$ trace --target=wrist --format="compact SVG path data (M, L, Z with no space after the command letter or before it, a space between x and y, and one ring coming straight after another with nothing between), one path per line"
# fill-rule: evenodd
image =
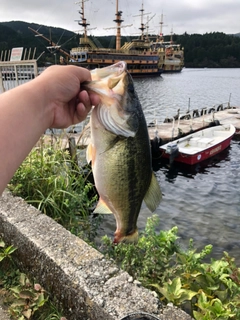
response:
M32 109L33 115L34 117L38 118L39 124L41 127L42 125L42 131L45 132L51 125L53 121L54 115L54 108L52 103L51 102L51 96L50 92L49 87L46 82L41 79L41 77L37 77L37 78L27 83L25 88L32 105Z

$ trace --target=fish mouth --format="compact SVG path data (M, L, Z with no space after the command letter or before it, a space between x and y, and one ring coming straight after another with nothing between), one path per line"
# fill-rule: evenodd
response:
M98 69L91 70L92 81L86 81L81 84L81 89L99 94L105 101L105 102L111 98L118 96L122 96L124 93L124 89L125 85L124 85L127 73L127 65L125 61L121 61L110 66Z
M107 130L117 136L130 137L134 137L136 132L135 128L131 128L128 123L128 119L132 114L127 110L130 99L128 97L129 93L128 86L131 81L129 73L127 71L127 64L123 60L113 65L103 68L92 70L91 73L93 80L82 84L82 88L88 91L99 95L100 99L100 103L93 108L92 114L94 114L95 124L98 123Z
M92 81L95 81L100 80L104 78L106 78L110 76L113 77L117 77L127 70L127 66L126 62L122 61L119 61L119 62L104 68L100 68L92 70L91 73L92 77Z

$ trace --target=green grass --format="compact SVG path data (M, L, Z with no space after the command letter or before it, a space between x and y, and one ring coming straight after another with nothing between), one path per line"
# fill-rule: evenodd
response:
M42 145L38 148L34 148L30 154L25 160L19 168L12 179L8 187L13 194L24 198L26 202L34 206L39 210L52 218L74 234L80 235L86 240L91 241L95 234L99 222L98 219L93 220L90 214L97 199L97 195L93 185L89 180L91 169L87 166L84 168L79 167L71 158L68 151L65 151L60 148L58 143L51 145Z

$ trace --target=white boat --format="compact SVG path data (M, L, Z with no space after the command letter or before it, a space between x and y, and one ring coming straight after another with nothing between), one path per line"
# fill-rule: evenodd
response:
M231 124L224 125L219 125L207 128L188 135L181 138L160 146L162 157L170 159L170 164L175 161L191 165L193 165L214 156L222 151L228 147L229 147L232 138L236 131L235 127Z

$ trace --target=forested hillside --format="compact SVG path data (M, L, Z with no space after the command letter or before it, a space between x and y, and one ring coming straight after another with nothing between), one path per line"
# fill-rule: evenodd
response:
M46 47L50 46L54 41L57 45L61 45L61 48L68 51L73 47L77 46L79 42L79 36L72 32L64 29L44 26L41 26L37 24L30 24L25 22L19 21L13 21L9 22L0 23L0 51L5 50L9 50L13 48L13 47L36 48L36 54L35 58L39 57L43 52L45 52L41 57L39 64L49 62L54 63L55 57L54 53L57 53L57 61L59 61L59 54L57 51L51 50ZM38 36L35 36L35 33L29 29L29 27L39 32L52 41L50 43Z
M185 49L185 66L188 67L240 67L240 39L239 35L227 35L223 33L217 32L212 33L207 33L203 35L198 34L194 34L190 35L186 33L183 35L174 36L174 40L182 45Z
M173 35L173 41L180 44L184 47L185 53L185 67L240 67L240 39L239 34L233 35L228 35L219 32L200 34L193 34ZM40 37L36 37L34 33L28 28L30 27L38 31L53 42L61 46L61 48L69 52L70 49L77 46L79 41L79 36L70 31L59 28L40 26L36 24L31 24L20 21L13 21L9 22L0 23L0 51L12 49L12 48L21 46L27 48L37 48L36 58L44 52L39 61L41 64L48 62L54 63L56 55L58 62L60 53L57 51L52 51L46 47L52 44L48 42ZM98 46L110 48L115 48L115 37L113 36L102 37L93 37L92 39ZM129 41L134 37L122 37L122 44L127 41ZM165 41L169 41L170 36L165 36Z

